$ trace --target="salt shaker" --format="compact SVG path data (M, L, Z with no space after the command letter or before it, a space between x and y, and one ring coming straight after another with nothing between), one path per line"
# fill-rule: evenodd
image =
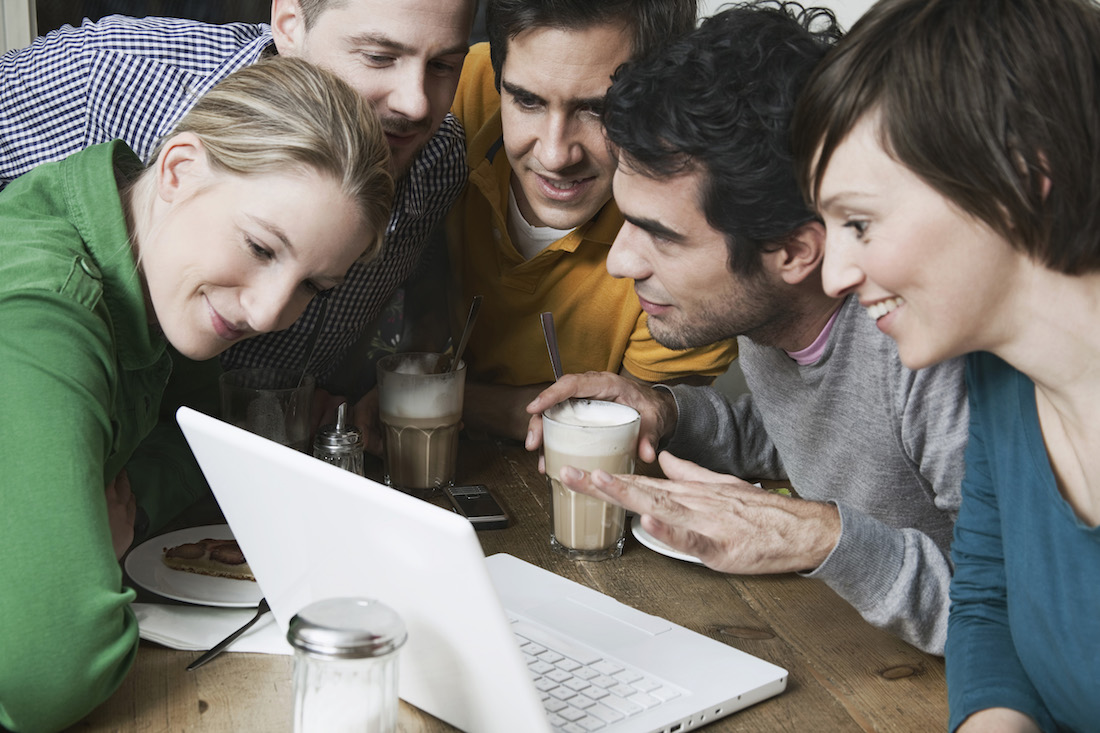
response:
M318 432L314 441L313 456L359 475L364 475L362 434L357 427L347 424L347 402L338 406L336 423L323 426Z
M374 600L359 598L335 598L315 602L302 609L290 622L287 638L294 649L294 733L390 733L396 729L398 702L398 653L407 636L404 623L392 609Z

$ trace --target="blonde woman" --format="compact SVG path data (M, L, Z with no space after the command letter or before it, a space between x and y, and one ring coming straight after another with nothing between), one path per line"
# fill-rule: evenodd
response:
M878 328L895 339L903 363L917 369L970 351L966 374L970 403L970 437L952 555L955 564L946 648L950 728L966 731L1096 730L1100 716L1100 328L1100 71L1100 6L1090 0L883 0L867 13L816 71L800 102L792 137L804 189L818 206L828 229L823 281L831 295L855 292Z
M349 87L329 73L298 60L277 59L239 71L202 97L155 152L147 169L121 141L96 145L57 163L44 164L10 184L0 195L0 359L4 386L0 393L1 534L4 550L0 578L0 725L15 731L60 729L72 724L108 697L124 678L137 651L138 627L129 606L134 592L122 587L118 558L132 540L134 505L121 468L157 420L158 406L171 366L168 347L191 359L210 359L241 339L288 327L311 299L339 283L353 262L379 254L393 194L388 148L375 114Z

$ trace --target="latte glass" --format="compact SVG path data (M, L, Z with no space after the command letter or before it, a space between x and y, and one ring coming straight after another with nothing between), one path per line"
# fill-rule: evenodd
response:
M380 416L383 428L385 483L409 493L423 497L433 493L438 487L453 485L459 432L462 413L466 367L462 362L455 372L438 372L438 368L450 359L435 353L397 353L381 359L377 366Z
M601 469L613 474L633 473L640 422L639 412L630 407L611 402L592 400L568 400L543 412L543 447L546 473L551 493L551 547L572 559L594 561L621 556L625 534L625 508L565 488L558 478L563 467L570 466L587 471Z

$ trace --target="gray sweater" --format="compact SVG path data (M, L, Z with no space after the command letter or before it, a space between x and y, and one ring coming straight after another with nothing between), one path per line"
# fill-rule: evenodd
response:
M801 498L836 504L843 524L839 542L823 564L806 575L823 580L872 624L887 630L925 651L942 655L946 636L951 572L949 548L959 504L969 417L961 358L916 372L902 366L894 341L880 332L853 295L841 307L821 359L801 367L782 350L739 338L740 363L751 392L732 402L712 388L672 387L679 411L678 426L667 447L672 453L716 471L751 478L787 478Z

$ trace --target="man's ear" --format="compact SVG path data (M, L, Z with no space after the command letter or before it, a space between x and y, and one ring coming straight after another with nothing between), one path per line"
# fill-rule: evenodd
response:
M271 15L271 25L274 42L279 54L285 56L301 56L305 40L305 23L298 0L272 0Z
M780 277L789 285L797 285L819 270L823 260L825 244L825 227L821 222L811 221L798 228L777 249L763 253L765 267Z
M169 203L176 202L189 195L208 177L210 171L209 164L202 141L194 133L184 132L175 135L167 141L160 151L155 166L158 198Z

